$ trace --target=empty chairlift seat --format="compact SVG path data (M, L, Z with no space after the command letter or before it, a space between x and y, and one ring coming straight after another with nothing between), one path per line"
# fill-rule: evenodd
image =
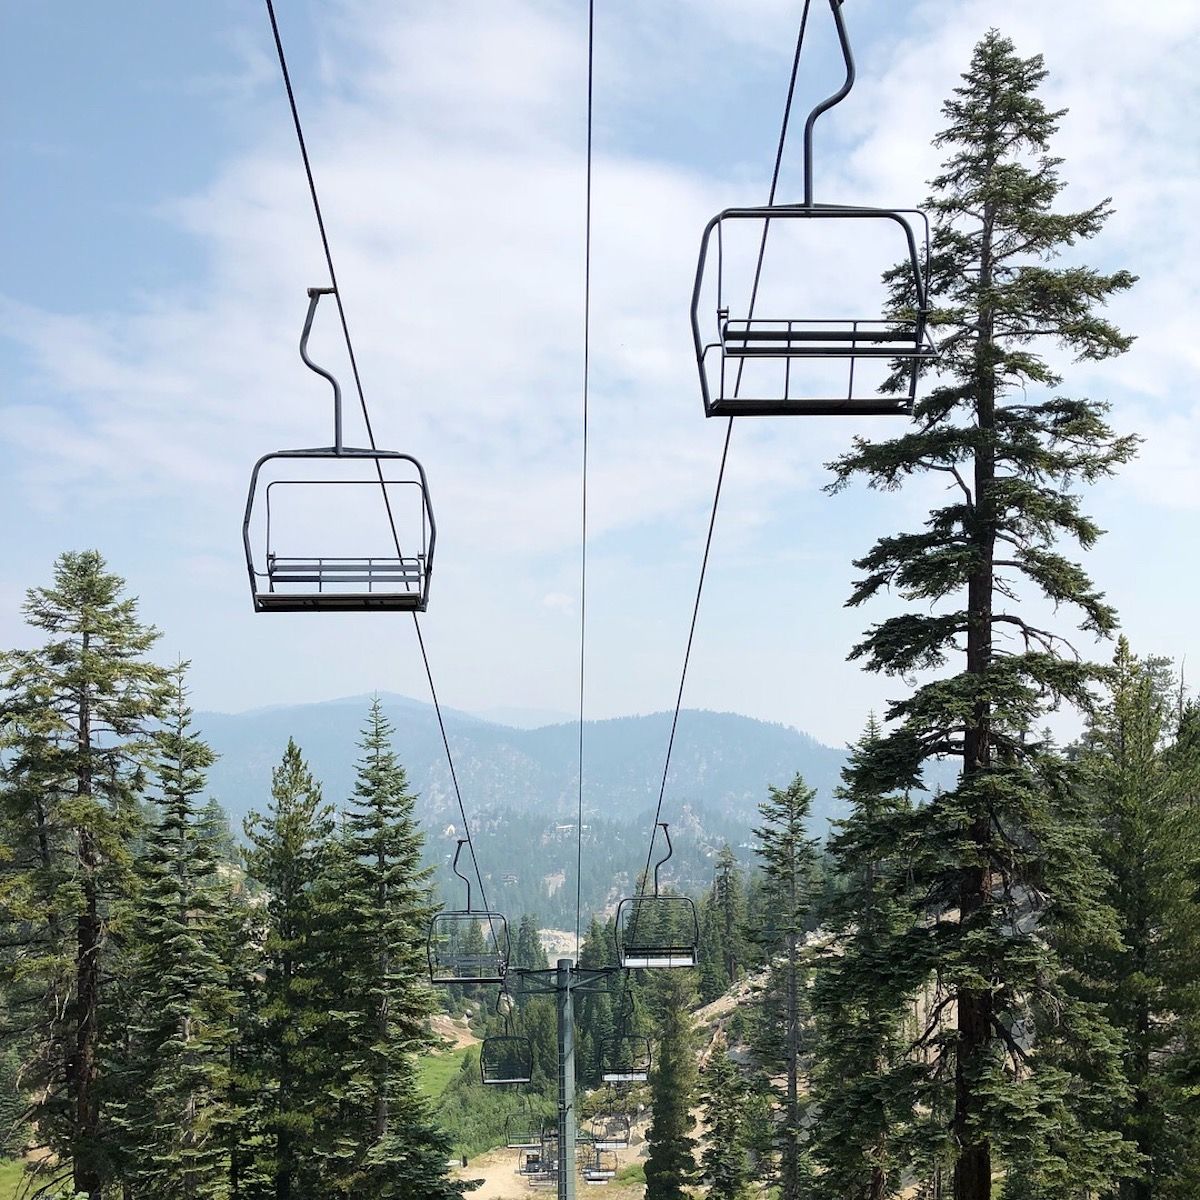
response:
M654 867L654 893L622 899L618 906L616 922L618 958L621 966L628 969L691 967L696 966L699 935L698 920L693 902L688 897L660 893L659 870L673 854L667 823L660 823L667 846L667 853Z
M276 451L260 458L253 469L243 520L243 546L256 612L349 611L422 611L426 610L437 534L425 472L419 461L409 454L373 448L350 447L343 444L341 390L333 375L310 360L307 347L317 301L329 289L309 289L310 302L299 349L303 362L332 385L334 401L334 438L331 446Z
M482 1041L480 1052L481 1082L490 1085L516 1085L528 1083L532 1080L532 1045L528 1038L515 1035L510 1032L500 1035L488 1036Z
M629 969L691 967L697 964L698 925L694 905L688 897L657 893L653 895L623 899L618 907L617 926L619 958L621 966Z
M465 839L459 839L451 868L466 886L466 909L441 911L431 920L427 941L427 953L430 981L437 984L500 983L504 981L510 954L510 943L506 919L502 914L471 907L471 882L458 871L458 862Z
M911 411L921 368L938 357L929 330L928 284L929 223L920 211L813 202L812 143L815 120L849 93L855 74L839 0L829 0L846 66L845 84L810 113L804 132L804 202L728 209L710 220L703 234L692 300L692 330L706 415L863 414L904 414Z
M627 1148L630 1143L631 1125L629 1117L623 1114L608 1113L597 1116L591 1121L589 1130L593 1147L598 1151L614 1151Z
M506 1118L505 1127L505 1144L507 1148L526 1150L539 1150L541 1145L541 1134L540 1123L535 1120L531 1112L527 1111L525 1113L512 1115Z
M651 1049L649 1039L640 1035L626 1034L607 1039L601 1049L601 1080L606 1083L618 1083L643 1082L648 1079L651 1062Z
M618 1164L616 1154L611 1151L602 1150L595 1148L592 1153L582 1158L580 1163L579 1172L585 1183L594 1184L606 1184L616 1176Z

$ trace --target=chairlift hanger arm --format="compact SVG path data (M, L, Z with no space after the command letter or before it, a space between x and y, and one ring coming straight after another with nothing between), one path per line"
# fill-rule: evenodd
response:
M813 108L807 117L804 133L804 206L811 207L813 203L813 134L816 121L821 115L841 102L850 92L854 84L856 75L854 61L844 20L841 10L844 0L829 0L830 8L833 15L845 67L845 78L840 88Z
M666 855L655 864L654 871L654 895L658 897L659 891L659 871L662 865L666 863L673 855L673 848L669 834L668 823L664 822L658 822L659 826L663 831L663 835L666 842L667 850Z
M471 912L471 884L469 878L461 873L458 868L458 863L462 848L467 843L467 839L463 838L457 840L456 850L452 864L452 873L462 880L466 888L466 910Z
M299 345L299 353L304 364L312 371L329 382L333 390L334 408L334 454L343 453L342 410L342 397L339 383L333 374L313 361L308 352L308 344L316 309L321 296L335 294L335 288L309 288L307 292L309 299L309 303Z

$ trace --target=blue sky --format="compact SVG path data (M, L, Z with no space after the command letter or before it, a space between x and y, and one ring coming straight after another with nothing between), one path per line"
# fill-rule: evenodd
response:
M26 642L20 600L62 549L99 546L164 633L162 653L192 658L195 703L227 710L381 690L425 695L410 622L393 616L254 616L240 556L239 522L250 465L266 450L324 440L327 396L294 354L308 286L326 279L262 6L226 1L59 6L0 1L0 505L7 518L0 577L0 645ZM576 692L585 30L583 0L278 3L278 8L379 441L419 455L429 472L441 539L426 632L443 700L461 709L573 709ZM1135 649L1197 662L1195 532L1200 496L1200 406L1194 398L1198 174L1196 62L1200 12L1183 0L1139 8L1117 0L1011 0L1002 7L976 0L847 0L860 84L817 137L817 199L917 204L937 163L938 107L988 25L999 24L1024 53L1046 53L1049 102L1071 108L1057 144L1075 207L1112 195L1117 214L1083 258L1142 276L1112 314L1140 340L1121 361L1068 370L1067 389L1112 400L1116 425L1145 435L1141 460L1088 500L1108 534L1088 565L1120 609ZM792 0L601 0L598 7L588 713L599 717L667 708L673 700L724 423L702 419L686 310L701 228L717 209L764 199L800 5ZM880 533L914 526L935 493L821 495L824 464L860 426L841 420L781 419L738 423L685 702L794 724L833 744L848 740L903 684L866 676L843 658L871 613L844 611L855 557ZM818 0L799 109L832 77L829 12ZM349 380L329 310L319 318L313 350ZM799 194L799 140L791 141L781 194Z

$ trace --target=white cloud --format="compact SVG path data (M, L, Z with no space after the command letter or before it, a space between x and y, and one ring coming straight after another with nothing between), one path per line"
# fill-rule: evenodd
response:
M435 598L454 686L475 706L512 701L562 706L570 685L569 631L547 632L545 614L574 605L579 488L583 178L583 32L580 6L557 1L417 7L345 0L321 11L320 78L299 78L299 99L379 443L413 451L426 463L441 533ZM157 572L185 571L198 597L220 595L208 612L177 611L198 643L218 615L258 680L212 682L213 700L245 693L248 703L314 688L382 686L371 654L344 661L369 633L332 625L320 686L306 667L269 668L286 639L230 614L241 582L237 530L249 466L263 450L327 440L328 392L294 354L308 285L325 282L323 261L278 83L245 47L238 49L249 142L206 186L156 211L204 252L205 274L153 297L117 297L107 318L5 301L0 324L31 366L0 404L23 503L61 516L81 504L133 525L148 506L174 529ZM675 148L650 136L658 119L683 132L691 94L709 115L728 97L782 96L798 5L775 0L735 5L666 0L601 12L598 54L590 516L603 590L595 604L630 609L606 622L629 642L605 642L596 703L605 711L662 707L672 689L724 428L702 419L686 313L700 230L709 215L733 201L757 202L745 180L753 146L773 147L776 112L726 113L710 131L722 151L683 167ZM1113 194L1119 214L1088 256L1142 273L1138 292L1113 310L1141 339L1125 361L1071 373L1095 394L1120 393L1119 424L1148 430L1146 455L1127 485L1147 505L1200 504L1192 477L1200 420L1188 389L1199 355L1184 323L1196 307L1196 283L1181 267L1200 249L1185 216L1196 195L1189 44L1200 23L1192 5L1012 1L1002 19L1023 53L1046 51L1052 103L1071 106L1060 140L1073 204ZM838 738L854 735L870 685L836 664L863 615L810 613L778 660L800 661L815 632L840 702L777 677L730 683L735 666L772 651L769 616L817 603L795 593L795 571L770 568L801 554L799 571L837 545L825 579L850 575L846 560L867 547L855 513L919 515L917 501L813 501L826 462L853 432L845 422L743 422L736 427L713 571L754 589L759 622L725 622L703 634L723 641L688 697L720 708L731 687L743 706ZM861 42L858 89L818 133L818 196L917 203L939 156L929 143L940 103L995 14L993 4L924 2L901 13L874 0L847 16ZM363 436L332 306L322 307L312 353L339 373L346 391L348 428ZM814 0L814 48L830 45L826 5ZM799 121L787 157L788 189L798 185Z

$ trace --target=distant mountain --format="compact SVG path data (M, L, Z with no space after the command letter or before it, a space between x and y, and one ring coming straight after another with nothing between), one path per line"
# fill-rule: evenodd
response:
M726 713L685 709L680 718L666 796L667 816L687 805L721 812L748 827L769 784L785 786L798 771L819 791L814 813L818 832L837 811L833 793L845 755L790 727ZM271 707L238 714L198 713L195 721L220 758L210 773L210 789L235 817L266 804L272 773L290 736L296 740L332 802L350 795L358 740L371 698L362 696L315 704ZM577 725L569 722L523 730L444 708L449 742L469 815L504 809L557 820L573 817L577 803ZM670 713L588 722L585 727L585 809L619 822L638 818L656 803L670 723ZM435 712L429 704L387 693L380 698L395 729L396 750L421 798L421 815L428 822L455 822L458 814Z
M490 904L513 917L532 911L548 926L573 927L575 891L578 725L569 722L523 730L450 709L442 710ZM730 714L687 709L680 715L663 813L670 823L676 852L663 881L693 893L712 881L711 857L727 841L746 865L752 861L752 831L769 785L786 786L798 771L817 792L812 829L820 837L842 810L834 794L845 754L789 727ZM634 886L645 861L670 725L669 712L585 724L584 827L580 875L584 914L608 909ZM198 713L195 722L220 757L209 774L209 788L236 820L268 804L271 774L291 736L295 739L331 801L339 804L351 794L357 746L371 697L359 696L323 703L267 708L239 714ZM447 900L457 904L462 888L449 874L449 861L462 828L435 714L430 704L388 693L380 698L395 731L395 747L420 798L416 809L427 834L427 855Z

